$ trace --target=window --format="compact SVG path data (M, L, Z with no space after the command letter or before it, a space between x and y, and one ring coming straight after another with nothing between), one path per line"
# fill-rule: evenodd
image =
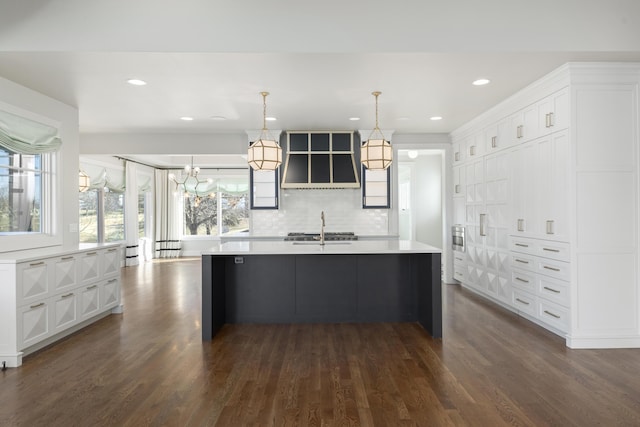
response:
M79 193L79 230L80 234L79 239L80 243L114 242L124 240L124 193L112 191L108 189L94 189Z
M138 195L138 238L145 238L147 234L146 221L146 209L147 193L141 191Z
M79 192L79 239L80 243L97 243L99 240L98 230L99 232L99 226L98 222L99 218L98 214L99 210L99 190L89 190L84 192Z
M0 147L0 233L4 234L19 233L41 233L46 231L43 227L43 185L45 172L43 168L43 154L19 154Z
M235 234L249 231L249 191L248 178L243 170L244 177L219 177L211 178L206 190L200 189L197 195L190 191L184 193L183 202L183 224L184 228L183 235L188 236L215 236Z
M124 193L116 192L106 189L104 192L104 229L105 235L104 242L110 242L125 240L124 211Z

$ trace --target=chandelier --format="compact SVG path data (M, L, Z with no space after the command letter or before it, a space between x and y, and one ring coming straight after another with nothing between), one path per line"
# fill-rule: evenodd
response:
M193 156L191 156L191 165L187 164L184 168L183 179L179 180L173 173L169 174L169 178L176 184L176 188L181 189L185 197L189 197L190 192L191 193L195 194L195 201L196 207L200 203L202 196L197 188L203 184L208 184L213 183L211 179L202 180L198 176L200 169L199 167L194 167L194 163Z
M369 170L385 170L392 164L392 147L389 141L387 141L378 126L378 98L381 92L375 91L371 93L375 98L376 106L375 127L371 133L367 141L361 146L361 163Z
M257 170L275 170L282 164L282 150L275 138L270 134L266 126L266 97L270 92L261 92L263 99L263 127L258 139L249 146L248 153L248 162L252 169Z

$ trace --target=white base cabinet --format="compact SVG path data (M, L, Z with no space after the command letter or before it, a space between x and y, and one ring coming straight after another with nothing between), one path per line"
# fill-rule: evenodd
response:
M601 348L640 347L640 170L640 63L569 63L554 71L452 133L453 151L460 154L453 161L455 222L460 220L461 203L464 199L467 252L465 258L454 252L454 277L464 285L565 338L568 346L574 348Z
M0 321L3 326L0 336L0 362L9 367L21 366L23 356L47 345L110 312L121 312L120 297L120 273L121 251L119 245L100 245L85 249L58 251L51 249L10 253L10 259L0 259Z

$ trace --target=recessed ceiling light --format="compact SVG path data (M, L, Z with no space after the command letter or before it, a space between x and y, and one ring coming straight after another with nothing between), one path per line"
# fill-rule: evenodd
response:
M490 80L485 78L481 78L472 82L472 84L476 86L480 86L485 85L490 83Z
M359 121L360 119L360 117L350 117L349 120L352 121Z
M442 117L440 116L433 116L429 118L431 119L429 120L436 121L442 120Z
M139 86L143 86L147 84L147 82L143 80L137 79L128 79L127 82L128 83L132 85Z
M418 152L415 150L409 150L407 153L409 158L412 159L416 159L418 156Z
M210 118L211 120L222 121L226 120L226 117L222 116L211 116Z
M278 119L275 117L266 117L265 120L268 121L275 121Z
M192 121L195 119L192 117L188 116L187 116L180 117L181 120L186 121Z

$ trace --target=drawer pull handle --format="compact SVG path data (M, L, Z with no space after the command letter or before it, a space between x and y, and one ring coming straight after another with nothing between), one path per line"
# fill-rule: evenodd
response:
M74 295L74 293L67 293L69 294L62 295L61 298L66 298L70 297Z
M522 300L518 298L516 298L516 302L517 301L521 303L526 305L530 305L530 303L526 301Z
M86 255L89 256L93 256L97 254L97 252L87 252Z
M470 155L473 156L475 155L475 146L470 146Z
M61 260L64 261L70 260L74 258L73 256L68 256L66 257L62 257Z
M519 277L516 277L515 279L521 282L525 283L529 283L529 280L524 279Z
M555 113L551 112L549 113L548 114L548 127L553 127L555 125L554 114Z
M461 186L458 184L456 184L455 187L455 193L458 194L461 192Z
M558 268L556 268L548 266L543 266L544 269L547 269L553 271L558 272L562 271Z
M518 259L516 257L515 261L521 263L525 264L529 264L529 261Z
M553 317L557 319L558 319L562 318L560 316L546 310L544 310L544 313Z
M560 291L555 289L551 288L545 286L545 287L542 288L544 289L558 294L561 293Z
M496 148L497 146L497 136L492 136L491 140L491 144L492 148Z
M526 248L530 246L529 245L520 243L516 243L515 246L524 247Z
M518 219L517 222L517 231L524 232L525 230L524 219Z
M460 161L460 154L461 153L457 152L454 155L454 160L456 161Z
M112 283L117 282L117 279L111 279L106 282L108 283Z
M463 258L455 257L455 259L459 261L463 261Z
M29 307L32 309L34 309L45 305L45 303L43 302L38 304L32 305Z
M547 220L546 223L546 234L555 234L554 229L554 220Z
M97 286L97 285L93 285L88 287L85 289L90 290L98 287Z
M107 250L109 251L107 252L112 252L117 251L117 248L112 248Z
M559 253L560 251L561 250L548 248L543 248L544 251Z
M42 265L46 264L45 263L44 261L39 261L41 262L30 263L29 265L32 267Z

